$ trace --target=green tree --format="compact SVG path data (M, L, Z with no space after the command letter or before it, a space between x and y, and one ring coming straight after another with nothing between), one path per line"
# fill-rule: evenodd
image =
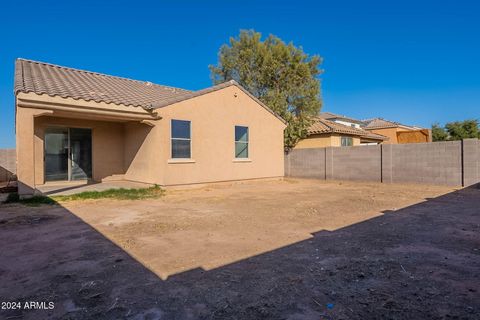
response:
M432 140L435 141L446 141L448 137L448 134L444 128L439 125L439 123L434 123L432 126Z
M220 48L217 66L209 66L214 84L221 83L233 79L284 119L288 125L285 131L285 149L290 150L302 138L306 136L308 127L313 116L317 115L321 107L319 75L323 72L319 67L323 60L317 55L311 56L305 53L301 47L296 47L291 42L287 44L274 35L270 35L263 42L260 32L242 30L237 38L230 38L229 44L225 44Z
M441 127L438 123L432 124L432 137L433 141L443 141L450 140L448 141L460 140L470 138L480 138L480 126L478 120L471 119L462 121L450 122L445 125L445 127Z
M447 123L445 126L446 131L447 131L449 136L449 140L459 140L469 138L480 138L479 124L478 120L466 120L464 121L460 121Z

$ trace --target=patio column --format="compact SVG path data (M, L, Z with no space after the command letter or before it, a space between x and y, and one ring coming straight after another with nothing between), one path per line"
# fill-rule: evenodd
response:
M52 111L32 108L23 108L17 106L16 111L16 160L18 183L18 192L21 197L33 195L35 191L35 145L34 122L35 117L52 113Z

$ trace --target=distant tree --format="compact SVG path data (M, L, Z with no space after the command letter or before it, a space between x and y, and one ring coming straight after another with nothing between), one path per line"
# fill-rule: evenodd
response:
M445 128L447 132L449 136L449 140L459 140L469 138L479 138L480 136L479 124L478 120L464 120L466 121L446 123Z
M230 38L229 44L225 44L220 48L217 66L209 66L214 84L218 84L232 79L236 81L283 118L289 124L285 132L284 143L286 151L291 149L301 138L305 137L311 118L319 113L321 107L319 75L324 71L318 69L323 60L317 55L311 56L305 53L301 47L296 47L291 43L287 44L274 35L269 35L263 42L260 32L242 30L237 38Z
M447 140L448 136L448 134L445 129L446 128L441 127L439 123L434 123L432 126L432 140L435 141L443 141Z
M470 138L480 138L480 129L478 120L471 119L471 120L458 121L454 122L447 123L443 129L438 123L432 124L432 137L433 141L442 141L449 140L451 141L456 140L460 140Z

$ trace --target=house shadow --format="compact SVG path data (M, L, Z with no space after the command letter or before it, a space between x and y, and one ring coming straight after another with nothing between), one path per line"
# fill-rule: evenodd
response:
M472 187L460 190L394 211L385 211L384 215L332 231L318 231L309 239L210 270L199 268L176 274L163 281L144 264L63 207L38 208L5 206L0 208L0 257L0 301L21 301L54 302L54 308L43 310L20 309L0 310L0 318L25 319L253 319L476 319L480 310L480 190Z

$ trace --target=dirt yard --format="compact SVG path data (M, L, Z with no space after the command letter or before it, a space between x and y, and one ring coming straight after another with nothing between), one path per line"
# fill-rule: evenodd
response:
M58 206L27 207L20 205L0 205L0 303L0 319L345 319L480 319L480 189L456 190L442 187L394 185L306 180L286 180L225 185L192 190L170 191L161 199L132 201L97 200L62 203ZM45 302L46 310L25 309L24 302ZM21 302L21 308L13 310L2 302ZM54 309L48 309L48 302L54 302Z

